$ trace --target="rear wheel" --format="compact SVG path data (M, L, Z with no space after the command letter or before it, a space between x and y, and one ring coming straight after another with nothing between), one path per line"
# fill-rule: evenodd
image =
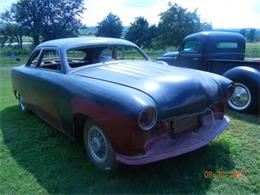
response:
M253 107L253 97L252 90L246 84L239 82L235 82L235 87L233 95L230 98L228 102L228 105L233 109L238 111L245 112L252 111Z
M118 166L118 162L115 158L115 154L113 149L107 137L104 133L103 131L95 122L91 121L87 121L84 127L84 141L85 149L87 153L90 160L100 169L104 171L112 172L117 170Z

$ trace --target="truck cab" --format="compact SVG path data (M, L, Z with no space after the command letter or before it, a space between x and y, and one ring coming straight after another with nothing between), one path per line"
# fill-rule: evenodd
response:
M230 99L228 103L231 108L240 111L252 111L256 108L259 112L260 75L259 71L260 67L260 61L250 61L244 60L245 56L245 51L246 41L244 37L238 33L220 32L213 31L211 32L201 32L190 35L184 38L182 44L178 47L178 51L165 53L165 54L157 59L157 61L164 61L169 65L190 68L214 73L226 76L227 77L235 82L236 88L234 94Z

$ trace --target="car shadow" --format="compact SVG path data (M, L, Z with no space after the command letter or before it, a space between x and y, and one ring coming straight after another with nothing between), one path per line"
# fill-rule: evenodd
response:
M0 126L3 132L4 143L9 149L13 159L24 169L29 172L48 193L84 194L89 193L145 193L175 193L182 194L186 193L203 194L207 192L210 187L212 179L209 173L212 172L214 177L218 177L218 172L222 170L224 174L229 172L234 168L234 164L231 159L228 145L223 141L216 141L201 149L182 156L142 166L123 166L117 173L111 174L100 172L89 161L86 157L81 143L72 141L65 136L49 126L33 114L28 114L20 113L18 106L12 106L0 111L1 121Z

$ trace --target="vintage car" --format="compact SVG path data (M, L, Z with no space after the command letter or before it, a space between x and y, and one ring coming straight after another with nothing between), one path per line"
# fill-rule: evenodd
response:
M74 139L78 140L83 139L86 151L91 161L102 170L115 170L118 164L136 165L149 163L183 154L200 148L213 140L222 133L229 121L224 115L226 102L233 92L234 87L232 81L224 77L210 73L183 68L169 66L163 63L152 62L146 54L134 44L125 40L105 38L69 38L44 42L35 48L26 64L12 69L11 73L14 96L18 99L22 111L30 110L35 113L49 124Z

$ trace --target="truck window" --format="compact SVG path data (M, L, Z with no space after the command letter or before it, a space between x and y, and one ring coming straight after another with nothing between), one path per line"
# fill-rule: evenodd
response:
M186 40L184 44L183 51L183 52L188 53L198 53L199 51L199 40Z
M238 48L238 42L223 41L219 41L221 42L217 42L217 48L220 49L225 49Z

